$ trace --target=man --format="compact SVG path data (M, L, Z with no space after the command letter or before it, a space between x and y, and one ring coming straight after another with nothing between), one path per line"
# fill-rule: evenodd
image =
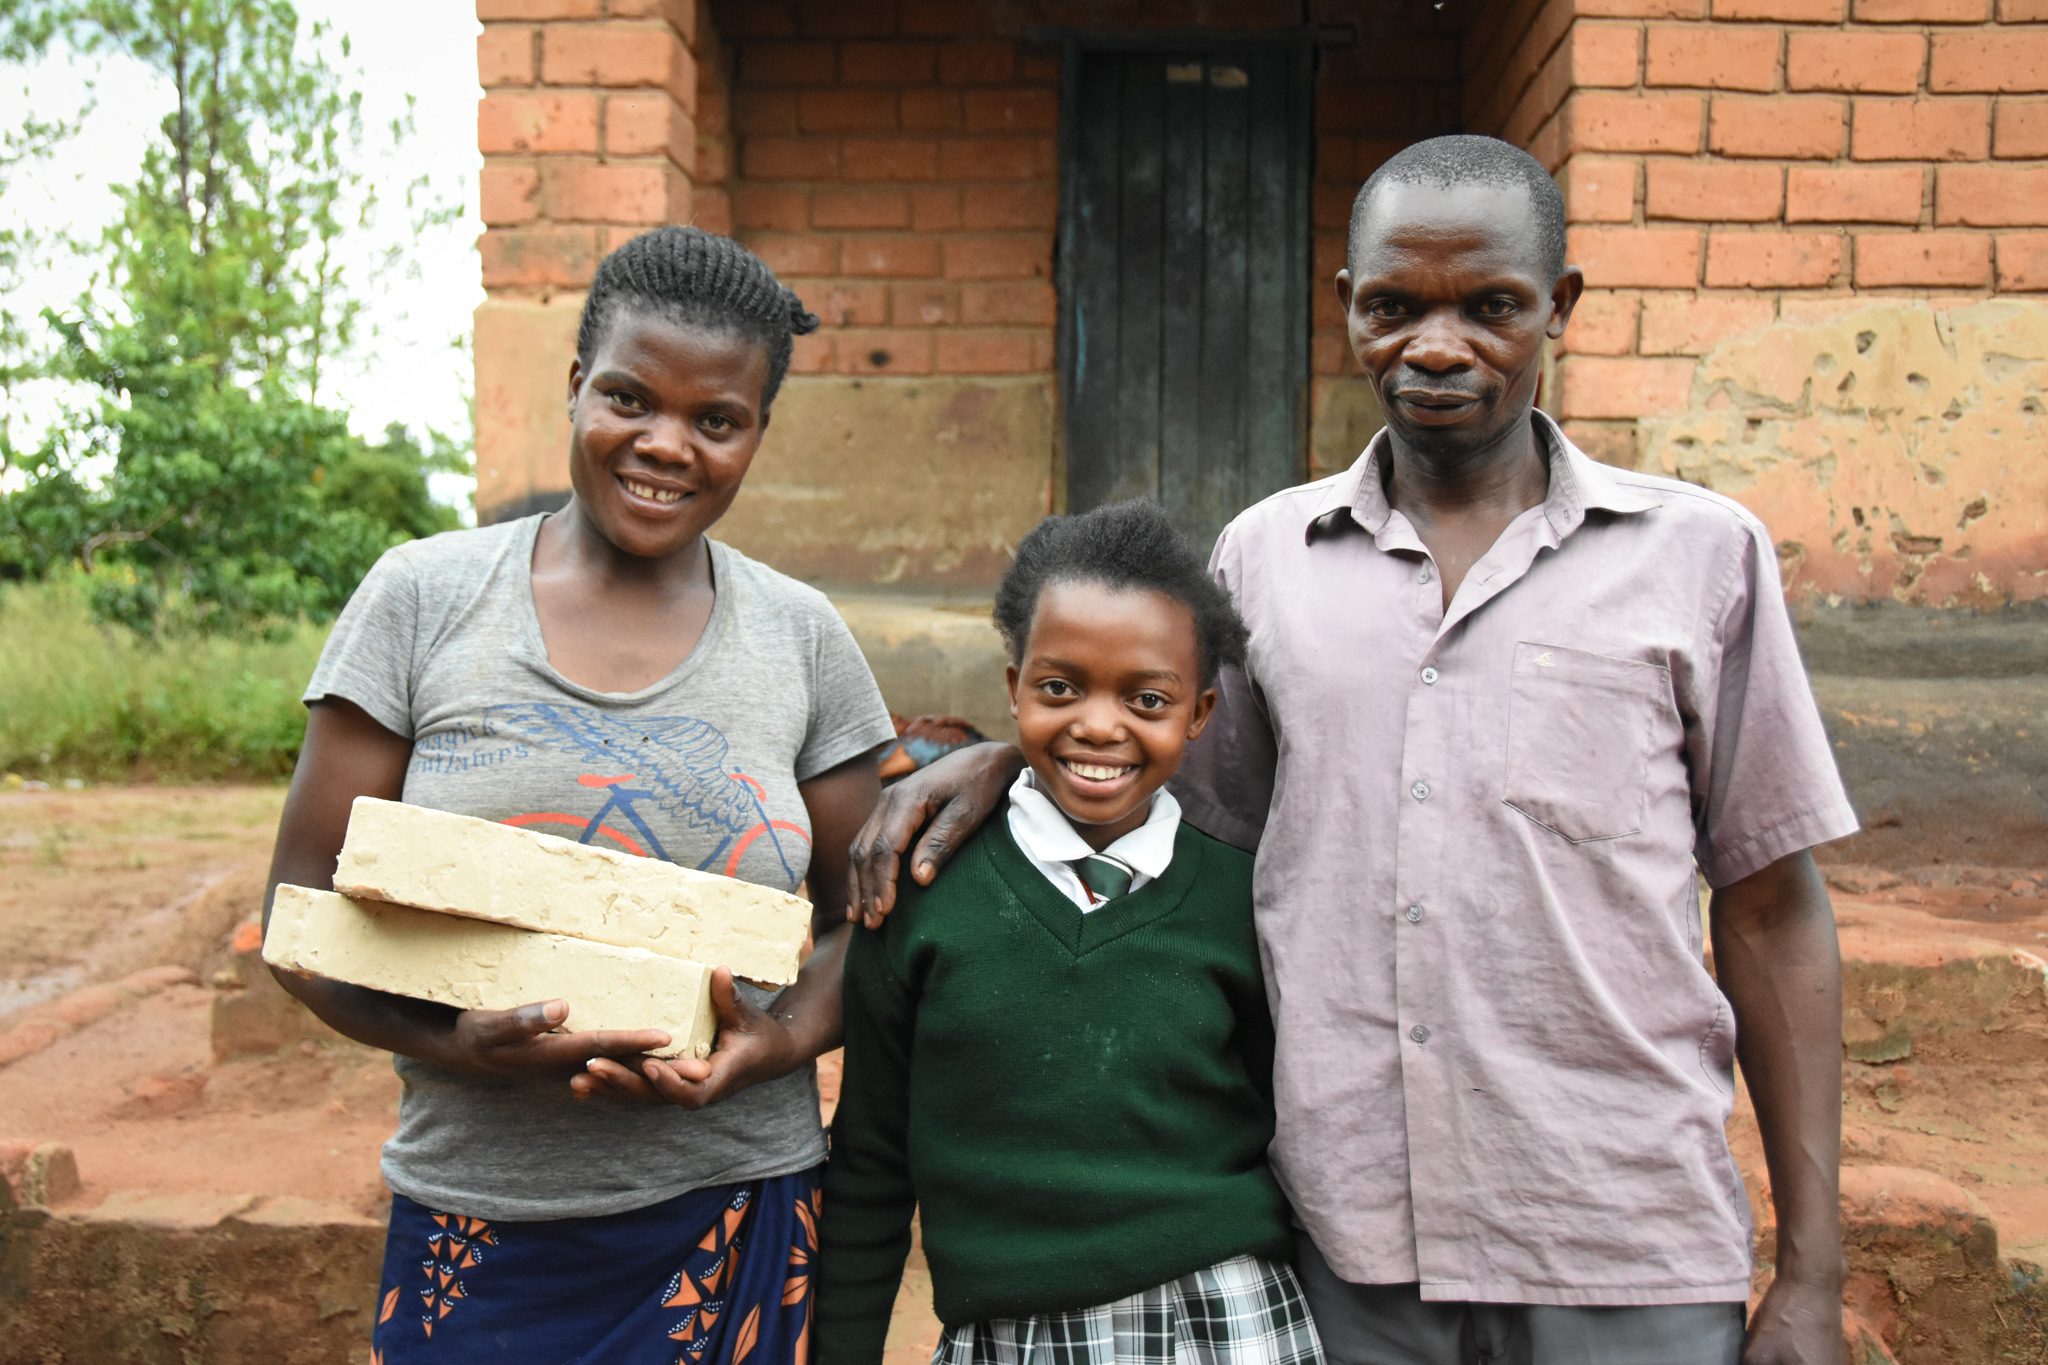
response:
M1451 136L1411 146L1369 179L1355 204L1347 268L1336 277L1353 351L1378 392L1388 424L1349 472L1269 497L1225 529L1212 561L1253 632L1250 652L1174 788L1192 824L1256 853L1256 915L1278 1035L1274 1164L1302 1226L1299 1267L1331 1360L1362 1365L1596 1361L1628 1365L1774 1365L1839 1359L1839 963L1831 910L1808 850L1855 828L1800 666L1766 530L1737 504L1690 486L1594 464L1533 406L1545 339L1562 336L1584 281L1564 260L1563 202L1538 162L1494 139ZM920 882L996 804L1016 759L991 745L961 753L899 787L855 841L856 902L874 923L891 905L897 852L937 812L913 862ZM1762 1129L1779 1229L1775 1282L1744 1331L1750 1264L1747 1205L1722 1133L1739 1056ZM1710 883L1714 979L1703 969L1694 864Z

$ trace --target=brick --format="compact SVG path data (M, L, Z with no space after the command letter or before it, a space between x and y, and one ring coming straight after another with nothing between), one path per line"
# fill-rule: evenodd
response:
M748 42L741 47L740 87L791 85L802 86L830 86L838 77L833 44L824 42Z
M660 18L671 25L687 45L695 47L697 8L695 0L606 0L606 12L610 17L625 18Z
M1636 425L1633 421L1614 422L1598 421L1567 421L1561 424L1566 437L1581 450L1597 461L1627 469L1634 469L1639 458Z
M2019 30L2007 28L1980 32L1936 34L1932 39L1928 89L1937 92L2048 92L2048 30Z
M1846 0L1713 0L1713 18L1718 21L1729 20L1747 21L1764 20L1799 23L1833 24L1841 22L1845 16Z
M1636 340L1638 305L1637 295L1596 289L1583 294L1571 317L1561 344L1569 353L1613 355L1633 353Z
M969 89L962 96L965 129L982 133L1055 132L1058 125L1057 91L1045 88Z
M963 208L959 225L971 230L1053 228L1056 224L1058 205L1057 184L1051 181L1033 181L1016 184L976 184L965 187Z
M1680 293L1648 293L1642 296L1639 348L1643 355L1701 355L1724 341L1758 330L1775 321L1776 305L1772 298L1746 294Z
M835 346L835 334L821 330L808 335L793 338L792 351L789 374L817 374L830 372L833 365Z
M1843 268L1843 238L1833 233L1717 232L1710 234L1704 282L1711 288L1783 288L1816 287L1830 283Z
M1565 107L1568 151L1694 153L1699 147L1702 99L1691 95L1640 96L1599 91L1575 92Z
M1705 0L1579 0L1570 11L1573 15L1615 18L1673 19L1698 19L1706 16Z
M1649 86L1678 86L1755 91L1776 90L1781 36L1778 29L1688 24L1652 24L1647 31L1645 81Z
M798 97L797 118L799 130L807 132L856 132L893 131L896 126L896 96L889 90L833 89L801 92Z
M895 5L888 0L859 0L856 4L843 0L797 0L797 28L802 33L837 36L874 36L891 34L896 27Z
M1709 149L1725 156L1796 159L1832 159L1840 155L1845 124L1842 101L1825 97L1749 97L1724 95L1713 98L1709 135Z
M1995 155L2002 158L2048 158L2048 101L2022 101L2000 99L1996 111Z
M1635 24L1617 24L1583 21L1573 25L1570 36L1570 73L1572 84L1579 88L1602 87L1634 87L1642 70L1641 31ZM1404 69L1390 64L1388 70Z
M843 141L840 157L843 175L848 180L928 181L936 177L937 143L933 138L905 137L849 137Z
M795 981L812 907L796 896L743 881L492 821L361 796L354 801L333 883L340 893L506 925L724 967L748 979L777 985Z
M477 57L479 84L485 88L500 86L531 85L535 79L534 40L537 30L531 26L489 25L480 32L477 39Z
M1853 18L1861 23L1953 23L1972 24L1988 22L1991 16L1991 0L1853 0Z
M601 0L477 0L476 15L478 20L486 23L509 20L585 19L601 17Z
M832 236L805 233L794 235L768 234L749 235L747 246L779 275L832 275L838 273L840 240Z
M931 42L895 42L855 41L842 44L840 51L839 79L848 84L872 84L894 86L931 83L937 77L937 48Z
M960 228L963 224L962 191L955 187L922 187L911 190L912 229L922 232L946 231Z
M783 276L783 281L825 325L837 327L884 325L887 321L888 300L886 287L878 283L864 284L845 281L805 280Z
M1786 222L1875 222L1912 224L1920 222L1925 174L1919 166L1893 167L1795 167L1789 170L1785 218Z
M559 1027L566 1031L661 1028L671 1039L656 1055L708 1056L717 1029L709 994L711 967L641 949L631 949L282 884L277 890L264 950L265 960L277 967L464 1009L509 1009L539 1000L566 999L571 1009Z
M597 96L583 93L518 94L495 92L486 95L478 105L478 148L485 156L543 153L595 153L599 150Z
M705 165L692 120L663 92L656 93L612 95L605 100L604 144L607 153L614 156L665 156L680 166L697 165L696 180L724 180L724 165ZM713 145L724 148L721 140Z
M898 284L890 286L890 320L898 326L937 326L958 322L959 311L955 287L938 283L921 282L912 284Z
M1864 31L1794 32L1789 36L1785 60L1788 89L1875 93L1909 93L1918 89L1926 54L1926 40L1919 34Z
M541 169L542 197L547 217L556 222L585 221L642 225L658 224L678 218L676 197L687 195L687 184L667 162L602 163L566 160L546 162Z
M1991 226L2048 226L2048 168L1989 166L1944 166L1937 171L1935 222L1946 225Z
M943 274L950 279L980 279L1050 277L1051 238L1043 234L1003 234L950 236L943 243Z
M1857 235L1855 283L1860 288L1884 287L1981 286L1990 283L1992 239L1985 235L1946 233L1890 233Z
M1607 222L1630 222L1634 215L1638 164L1631 160L1575 155L1566 164L1562 187L1566 201L1568 218L1572 221Z
M941 47L939 58L940 79L947 84L990 84L1012 81L1017 75L1016 51L1014 44L1004 41L952 42Z
M485 162L480 175L480 215L488 226L511 226L532 221L539 216L539 176L536 168L529 163L504 162L494 160Z
M2000 21L2007 24L2048 22L2048 0L1998 0L1998 16Z
M542 32L541 80L548 85L666 88L684 110L694 110L697 82L695 60L666 24L620 23L597 26L550 26Z
M935 370L943 374L1003 374L1028 373L1038 368L1035 358L1035 336L1029 331L943 331L936 334Z
M1653 159L1646 162L1645 217L1699 221L1766 221L1778 218L1783 202L1783 173L1778 166L1723 162L1676 161Z
M1990 144L1990 101L1976 96L1924 99L1859 98L1853 102L1852 157L1859 160L1985 160Z
M904 191L878 189L821 189L812 197L811 220L815 227L831 229L902 229L910 226L909 201Z
M796 92L787 90L743 88L733 93L731 119L733 130L740 133L796 133L798 129Z
M720 186L698 184L691 187L691 212L690 223L708 233L719 236L733 236L736 226L729 192Z
M801 231L811 226L809 195L805 190L744 185L735 188L733 199L733 216L736 227L782 231Z
M869 277L932 277L939 272L939 246L935 240L926 236L854 236L844 242L841 253L841 270L845 275Z
M1570 355L1559 361L1560 415L1569 418L1633 418L1674 414L1683 411L1688 403L1695 362L1689 359Z
M1057 305L1055 293L1049 280L1034 280L1022 282L963 284L960 293L960 321L970 325L1033 325L1050 326L1057 320ZM941 338L940 347L943 368L944 342Z
M1575 227L1569 232L1570 259L1584 270L1589 286L1597 288L1637 287L1685 288L1697 284L1700 254L1700 233L1693 229L1610 227Z
M598 262L597 241L593 228L572 226L533 226L520 229L488 229L478 243L485 288L533 287L580 287L589 284Z
M954 180L1017 180L1034 178L1048 168L1051 140L1043 137L1000 137L947 138L941 141L939 149L939 174L944 178Z
M836 339L834 362L837 372L852 374L932 374L932 333L892 329L841 332Z
M837 178L840 168L840 143L836 138L808 136L750 136L741 142L741 163L743 174L752 179L769 180L783 179L818 180Z
M2002 291L2048 291L2048 232L1999 234L1996 238L1997 286Z
M941 132L958 130L963 124L960 92L942 89L911 89L900 92L898 117L901 128L907 131L926 131Z
M728 6L716 16L719 34L728 41L746 38L770 38L789 37L798 33L794 0L757 0L757 2L741 6Z

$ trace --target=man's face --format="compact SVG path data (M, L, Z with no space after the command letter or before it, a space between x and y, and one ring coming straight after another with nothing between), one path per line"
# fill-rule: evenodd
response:
M1551 283L1526 188L1468 184L1447 189L1398 182L1377 189L1353 245L1350 268L1336 276L1352 350L1375 387L1393 434L1420 454L1453 459L1485 450L1528 417L1537 386L1544 339L1560 336L1584 285L1575 266Z

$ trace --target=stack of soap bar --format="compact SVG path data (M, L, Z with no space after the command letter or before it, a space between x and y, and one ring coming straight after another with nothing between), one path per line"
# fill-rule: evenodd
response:
M466 1009L504 1009L558 997L572 1003L565 1031L662 1029L672 1038L656 1055L703 1057L710 1052L717 1027L708 992L712 968L643 949L615 946L282 884L277 890L263 948L265 960L280 967Z
M334 881L335 889L353 897L379 900L730 968L738 976L775 986L795 981L812 907L796 896L732 879L475 818L361 796L356 799Z

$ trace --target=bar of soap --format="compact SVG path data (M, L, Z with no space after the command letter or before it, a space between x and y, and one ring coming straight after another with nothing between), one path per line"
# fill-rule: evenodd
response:
M745 882L477 818L360 796L355 801L333 885L346 894L729 967L738 976L774 986L795 981L812 907L797 896Z
M642 949L612 946L288 885L278 886L263 947L264 960L278 967L466 1009L504 1009L560 997L571 1006L563 1031L664 1029L672 1041L653 1055L703 1057L710 1052L717 1028L709 992L712 968Z

